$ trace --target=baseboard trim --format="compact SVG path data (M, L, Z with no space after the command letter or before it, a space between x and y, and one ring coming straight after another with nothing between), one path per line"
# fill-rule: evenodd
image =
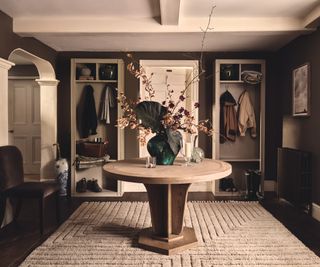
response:
M35 178L25 177L24 180L26 182L52 182L56 180L54 179L42 179L40 180Z
M267 192L271 191L274 192L276 191L276 181L272 180L265 180L264 183L264 191Z
M317 220L320 221L320 206L315 203L312 203L312 217Z
M40 182L53 182L57 180L55 179L48 179L44 178L46 179L41 179Z

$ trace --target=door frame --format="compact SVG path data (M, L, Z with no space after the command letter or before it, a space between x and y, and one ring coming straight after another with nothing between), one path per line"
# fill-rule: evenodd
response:
M188 68L192 69L193 77L199 75L199 60L140 60L139 63L143 68L153 67L184 68ZM124 182L124 192L145 192L145 188L140 184L134 183ZM209 183L202 183L199 185L192 185L190 191L211 191L212 186L210 181ZM199 102L199 78L193 85L193 89L191 92L191 102ZM199 110L196 111L195 117L198 122L199 116ZM140 91L143 86L141 78L140 80L139 93L140 97ZM141 150L139 144L139 157L141 157Z
M57 86L59 82L55 76L55 71L50 62L26 51L20 48L17 48L12 51L7 60L0 58L0 95L1 99L7 99L7 101L2 102L2 108L3 112L0 115L0 122L2 126L0 129L0 145L8 145L9 143L8 106L8 72L11 67L22 61L36 66L39 74L39 79L36 80L40 86L40 96L41 136L41 157L40 180L51 180L56 178L56 175L54 165L56 157L56 152L53 146L53 144L57 142Z
M170 68L177 68L192 69L193 77L192 75L191 79L199 75L199 61L197 60L140 60L139 63L144 69L153 67ZM199 79L193 83L191 89L191 102L199 102ZM139 92L139 96L141 96L140 94L141 90L144 86L143 82L142 84L142 79L140 79ZM196 121L198 121L199 117L199 110L197 109L194 116ZM139 157L141 157L142 156L140 146L139 144Z

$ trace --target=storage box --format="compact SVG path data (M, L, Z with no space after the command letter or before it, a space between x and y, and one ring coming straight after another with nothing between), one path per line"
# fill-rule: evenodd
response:
M86 142L78 142L77 145L76 149L77 154L84 156L91 157L104 157L107 153L107 143Z

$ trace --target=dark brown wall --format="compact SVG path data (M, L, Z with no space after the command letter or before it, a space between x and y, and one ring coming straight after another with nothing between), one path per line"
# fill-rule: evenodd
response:
M320 115L320 77L319 73L320 67L320 28L312 34L300 37L293 41L288 45L278 51L277 55L278 69L278 79L277 83L279 92L282 92L282 112L283 122L282 126L283 134L282 146L304 150L312 152L313 160L312 165L313 201L320 204L320 143L319 139L320 133L320 125L319 121ZM302 64L308 62L311 64L311 116L303 118L292 117L292 70Z
M70 58L122 58L125 62L125 66L128 62L125 53L107 52L61 52L57 58L57 77L60 81L58 93L58 108L59 112L58 117L58 139L63 148L62 152L64 156L70 156L70 96ZM237 59L267 59L267 76L269 73L269 60L271 63L271 54L263 53L204 53L204 63L206 71L206 75L200 79L199 97L200 107L199 114L201 118L211 118L212 106L214 93L213 88L215 83L213 74L214 72L213 66L216 59L230 58ZM280 133L281 126L277 129L271 127L266 130L266 179L275 179L276 175L276 147L280 145L274 142L281 139ZM136 60L145 59L183 60L190 59L199 59L199 53L165 52L135 52L134 56ZM126 130L125 137L126 144L125 151L126 157L138 157L138 145L135 132L131 130ZM139 81L126 71L125 76L125 92L128 97L133 98L137 97L139 92ZM199 146L204 148L207 157L211 157L212 149L211 139L201 133ZM273 112L273 101L267 101L266 125L274 125L275 118L273 116L278 115ZM267 98L274 95L273 88L269 88L267 78Z
M8 73L10 77L11 76L39 76L38 70L37 69L35 65L16 65L12 67L11 67Z
M279 67L275 54L272 54L269 59L267 63L267 71L266 78L267 76L266 97L266 111L265 134L265 175L267 180L276 180L277 174L277 148L282 146L282 122L281 93L281 89L278 85L277 82Z
M58 53L40 42L33 38L22 38L12 32L12 18L0 11L0 57L7 59L10 53L16 48L22 48L32 53L49 61L56 68L57 77L60 81L58 92L58 139L62 148L62 152L64 156L69 156L70 150L70 59L78 57L97 58L123 58L127 64L125 53L108 53L66 52ZM278 110L281 105L275 105L274 99L277 99L277 87L272 85L273 71L277 66L272 59L272 53L204 53L204 62L207 76L200 79L200 118L211 118L212 100L214 95L213 86L215 82L212 74L214 71L213 66L216 59L230 58L239 59L243 58L254 59L267 59L266 124L266 143L265 147L266 169L266 179L275 179L276 175L276 148L281 145L281 117L278 116ZM184 59L199 59L199 53L188 53L176 52L160 53L156 52L152 53L146 53L140 52L135 54L136 59L170 59L175 60ZM138 150L135 133L132 131L126 131L126 144L131 144L126 146L126 157L132 157L137 156ZM129 97L133 97L137 96L139 87L138 80L126 73L125 78L125 83L126 93ZM205 149L207 157L211 157L211 139L202 134L200 137L200 146ZM58 59L56 66L56 58Z
M57 53L56 51L33 38L23 38L18 36L17 34L13 33L12 22L12 18L1 11L0 12L0 57L7 59L12 51L17 48L21 48L31 53L49 61L55 67L55 61Z

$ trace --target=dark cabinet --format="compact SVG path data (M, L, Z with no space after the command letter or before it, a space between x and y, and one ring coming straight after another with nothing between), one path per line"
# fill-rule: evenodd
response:
M287 148L278 148L277 170L278 188L278 196L288 201L294 205L304 209L310 212L311 198L311 153L295 149Z

